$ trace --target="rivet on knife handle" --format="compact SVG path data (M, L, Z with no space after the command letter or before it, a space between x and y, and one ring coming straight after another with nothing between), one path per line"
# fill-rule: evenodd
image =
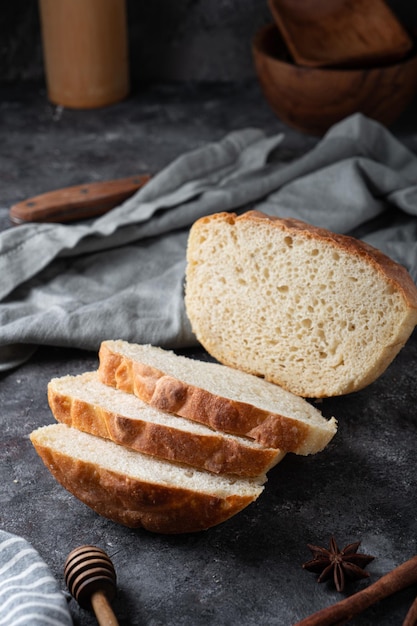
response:
M150 175L144 174L126 178L74 186L47 192L20 202L12 206L9 213L9 217L13 223L18 224L25 222L66 222L94 217L103 214L116 206L131 196L150 179Z

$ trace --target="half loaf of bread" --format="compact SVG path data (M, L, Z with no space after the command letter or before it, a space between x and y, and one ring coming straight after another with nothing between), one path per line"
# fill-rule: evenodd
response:
M108 439L132 449L157 457L189 465L216 473L231 474L247 477L254 477L264 474L284 457L284 453L279 450L265 447L249 439L217 432L201 424L153 408L135 396L105 385L99 381L97 372L88 372L77 376L68 376L52 379L48 385L48 399L52 413L58 421L83 431Z
M417 323L417 289L406 269L366 243L294 220L273 218L255 211L250 211L239 217L233 214L221 213L202 218L192 226L188 240L185 301L187 313L197 339L212 356L221 363L261 376L300 396L314 398L345 394L366 387L382 374L406 342Z
M136 395L151 406L209 426L215 430L252 438L265 446L305 455L320 452L336 434L337 424L335 419L326 420L318 410L305 400L263 379L220 364L191 359L154 346L134 344L119 340L113 341L102 342L99 353L99 377L103 383Z
M200 531L225 521L257 499L263 490L264 476L254 480L225 477L164 461L131 450L109 441L61 424L54 424L32 431L30 438L38 454L57 481L79 499L98 513L118 523L135 528L142 527L150 531L170 534Z

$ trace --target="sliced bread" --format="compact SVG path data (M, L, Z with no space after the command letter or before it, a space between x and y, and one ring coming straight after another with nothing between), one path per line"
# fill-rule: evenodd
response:
M225 477L160 460L128 449L112 442L61 424L54 424L32 431L30 438L37 452L48 469L59 483L75 496L98 513L118 523L135 528L142 527L150 531L167 534L193 532L203 530L225 521L257 499L263 490L264 477L254 480Z
M263 379L220 364L191 359L154 346L134 344L119 340L113 341L102 342L99 353L99 377L103 383L137 396L155 408L173 413L179 416L205 424L216 430L252 438L265 446L279 448L283 451L306 455L315 453L323 449L336 433L337 424L335 419L326 420L318 410L305 400Z
M256 211L250 211L238 217L234 214L221 213L202 218L192 226L188 240L185 301L187 313L197 339L214 358L222 363L262 377L300 396L314 398L339 395L359 390L371 383L384 372L408 339L417 323L417 289L406 269L366 243L294 220L273 218Z
M135 396L113 388L100 382L97 372L89 372L76 376L68 376L52 379L48 385L48 399L52 413L58 421L88 433L110 439L114 442L144 453L164 459L186 464L217 473L254 477L265 473L283 458L284 453L279 450L265 447L249 439L217 432L203 425L153 408Z

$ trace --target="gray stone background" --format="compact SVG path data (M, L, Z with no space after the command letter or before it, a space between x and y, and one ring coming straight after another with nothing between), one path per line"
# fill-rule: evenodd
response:
M250 40L258 28L271 19L266 0L127 0L131 78L133 87L141 82L181 81L216 82L240 81L250 79L254 76L250 47ZM42 51L37 2L33 0L0 0L0 83L21 80L43 80ZM417 33L417 0L389 0L390 6L409 31Z
M415 466L417 341L415 334L387 372L374 385L352 396L323 400L323 414L337 416L340 425L337 439L318 456L302 459L289 458L271 473L266 496L231 521L208 532L168 538L127 529L97 516L58 485L38 460L26 434L52 420L45 391L50 378L89 371L97 366L96 354L45 346L24 366L0 375L0 528L26 537L45 560L64 590L63 559L76 545L91 544L105 548L113 559L118 575L118 597L113 605L122 626L231 626L285 626L342 598L330 585L317 585L316 576L302 570L300 565L310 557L306 542L326 544L332 532L342 544L362 539L361 551L377 556L369 568L372 582L417 552ZM250 41L257 28L271 20L266 0L128 0L130 63L133 88L142 82L155 83L115 106L89 111L57 110L45 99L41 42L37 0L0 0L0 230L9 227L8 207L15 202L55 188L147 172L156 173L178 155L246 126L261 128L268 134L286 132L284 159L291 160L316 144L316 138L305 136L282 125L261 96L252 64ZM352 623L356 626L391 626L401 623L416 594L415 585L368 609ZM389 0L406 27L417 34L417 0ZM415 107L395 129L395 134L417 152ZM96 619L72 601L70 606L75 626L96 626ZM349 588L348 594L369 584L367 579Z

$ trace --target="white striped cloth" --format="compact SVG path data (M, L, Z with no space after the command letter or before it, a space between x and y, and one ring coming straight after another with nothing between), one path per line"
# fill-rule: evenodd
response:
M72 626L72 621L65 597L48 567L34 548L24 539L15 535L0 530L0 626Z

